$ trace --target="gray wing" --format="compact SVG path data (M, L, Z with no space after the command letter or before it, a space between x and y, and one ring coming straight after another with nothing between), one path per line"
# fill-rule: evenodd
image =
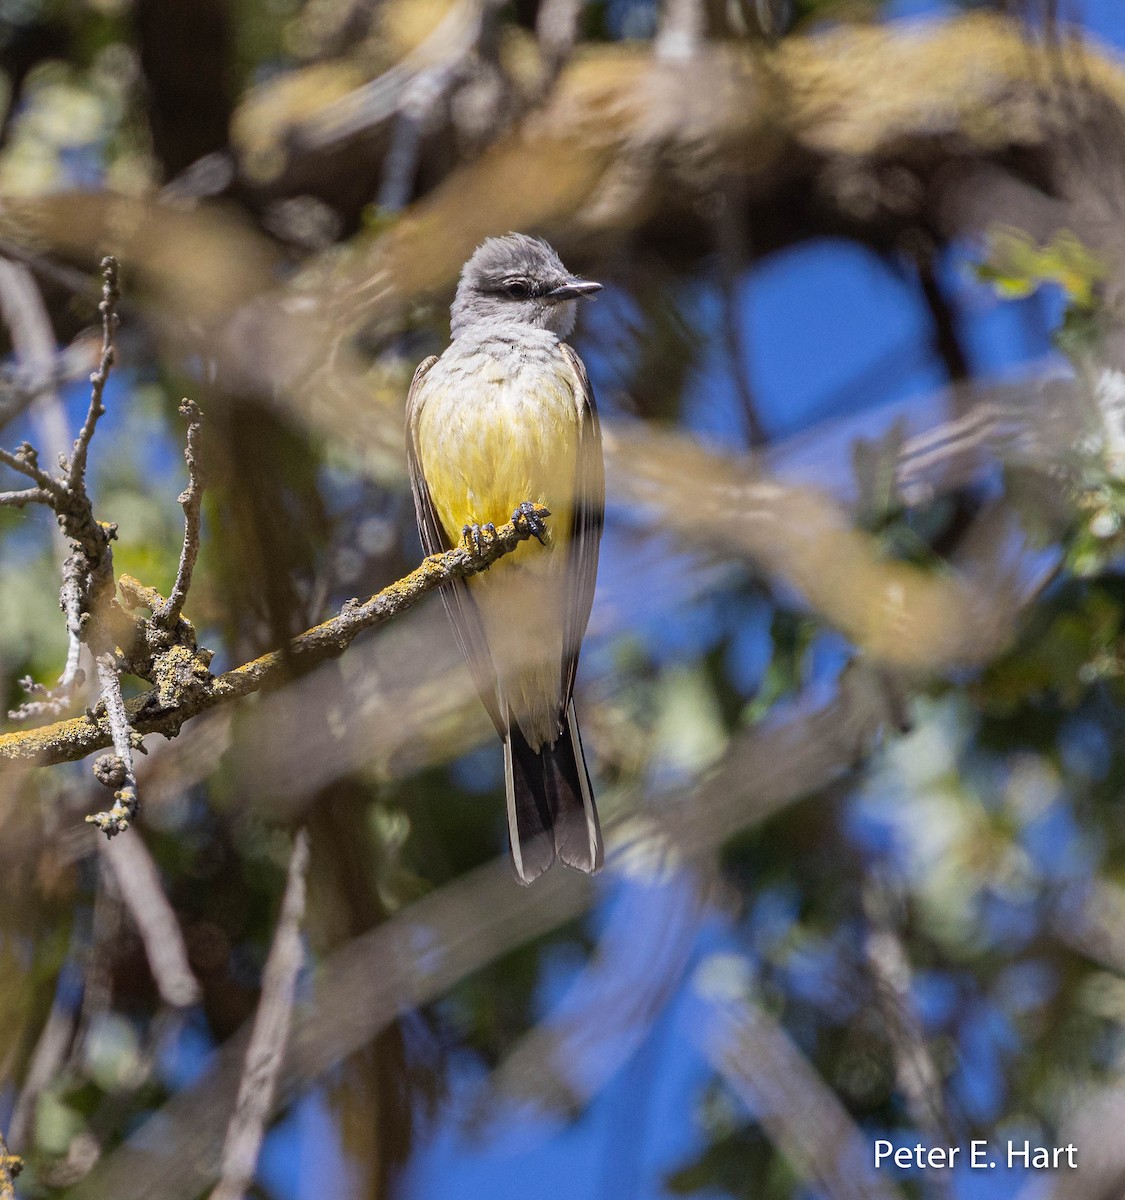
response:
M441 595L463 655L469 666L476 688L500 736L507 737L507 723L502 717L495 670L479 613L465 581L460 578L442 586ZM427 556L452 548L435 511L420 465L417 443L417 428L422 406L420 396L422 380L437 360L437 356L431 356L419 364L412 381L406 405L406 452L420 538Z
M580 421L575 503L568 553L566 622L562 668L562 707L564 711L572 694L581 643L588 623L595 591L600 541L604 523L605 482L601 432L595 399L584 365L577 353L564 343L562 349L574 373Z

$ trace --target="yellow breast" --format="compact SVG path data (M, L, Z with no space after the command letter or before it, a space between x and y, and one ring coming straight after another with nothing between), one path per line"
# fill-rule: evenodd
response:
M527 500L551 509L549 543L557 544L570 525L574 501L579 419L572 378L561 353L515 367L481 352L460 362L455 370L443 372L441 362L433 367L418 424L418 447L421 469L436 510L451 544L459 543L464 525L509 522L517 506ZM533 547L523 546L515 554L525 556Z
M533 748L555 740L560 733L562 660L567 597L565 548L574 509L580 415L569 365L555 343L529 361L510 354L505 361L486 351L442 357L427 376L416 428L419 463L437 515L451 544L458 545L465 525L509 522L518 506L526 500L550 509L546 547L531 540L468 581L479 611L504 699Z

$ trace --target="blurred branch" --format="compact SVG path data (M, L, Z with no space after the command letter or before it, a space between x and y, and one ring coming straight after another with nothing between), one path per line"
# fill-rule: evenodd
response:
M902 1195L892 1184L876 1175L872 1168L870 1142L853 1123L847 1111L778 1022L748 997L718 1006L719 1028L704 1045L712 1065L746 1104L800 1180L832 1200L895 1200Z
M217 364L228 389L279 398L293 416L367 452L402 458L397 413L371 407L367 363L344 352L350 334L367 327L386 333L411 303L449 288L464 260L485 236L515 228L542 231L563 249L597 239L605 248L636 235L661 211L695 211L725 177L741 180L747 205L804 188L840 208L850 228L941 222L941 237L978 233L992 222L1027 217L1025 197L986 179L989 203L975 205L970 167L1011 170L1013 147L1036 155L1048 175L1072 168L1057 132L1060 96L1077 87L1111 113L1125 102L1125 71L1090 47L1074 47L1082 82L1059 78L1049 51L1026 40L1017 23L976 12L922 27L909 23L851 26L812 36L784 38L774 50L734 43L700 45L688 73L637 45L587 46L563 71L546 105L531 112L476 160L458 168L382 233L358 235L344 255L335 247L283 287L272 287L269 243L216 209L183 213L160 203L103 195L40 197L32 204L10 199L0 209L0 236L83 254L125 229L154 320L177 353L203 353ZM451 9L440 53L394 69L292 128L275 129L263 154L284 154L295 144L310 154L318 121L334 141L371 121L371 103L384 120L397 110L403 91L421 70L456 55L480 18L473 4ZM1070 223L1097 250L1117 226L1046 199L1028 219ZM899 163L913 186L884 200L881 179ZM673 227L701 253L707 222L680 222ZM945 171L955 136L957 172Z
M62 359L57 353L55 336L41 290L27 265L0 256L0 311L10 334L18 376L40 384L32 391L9 393L6 404L0 387L0 425L10 418L25 404L30 406L37 429L37 436L49 461L56 461L67 448L67 428L65 415L57 393L55 375Z
M692 59L697 53L705 35L705 8L703 0L662 0L659 22L653 46L654 57L659 61L686 61Z
M455 0L430 34L401 60L377 77L322 105L317 111L295 113L292 125L276 123L284 106L278 105L277 94L281 89L259 88L234 117L233 137L243 150L255 155L268 148L260 138L264 125L280 142L293 141L302 147L325 148L370 131L401 114L414 81L420 78L449 79L461 68L466 57L479 42L489 6L488 0ZM292 88L292 79L284 86Z
M403 1011L436 999L462 979L522 945L576 918L592 904L596 894L590 879L575 872L550 872L532 889L515 891L506 858L465 874L334 953L317 970L310 1006L296 1020L291 1051L280 1076L277 1105L360 1049ZM835 699L820 707L798 706L783 719L766 721L746 731L733 745L718 770L660 820L618 822L606 829L611 867L618 854L663 857L668 865L707 854L736 832L756 827L781 809L835 781L869 750L888 715L883 695L859 666L847 674ZM223 1118L237 1090L248 1035L245 1028L219 1050L213 1067L200 1082L176 1095L152 1118L162 1132L156 1142L145 1127L100 1164L73 1193L72 1200L90 1200L112 1194L116 1200L142 1200L158 1191L163 1200L192 1200L212 1178L224 1136Z
M739 278L750 258L746 236L738 223L734 191L728 188L724 194L716 198L719 208L715 221L719 256L718 270L722 309L721 329L730 375L743 411L749 448L755 449L765 445L769 439L759 413L750 375L748 349L743 329L742 304L739 288Z
M170 660L150 667L157 678L157 686L124 705L124 722L139 735L155 732L174 737L188 719L219 705L247 696L328 658L338 656L365 630L383 625L447 582L479 572L532 536L525 523L500 526L480 552L462 546L428 558L410 574L365 601L350 601L336 616L294 638L285 649L273 651L216 677L208 672L203 656L210 662L209 653L177 642L167 653ZM0 734L0 764L49 765L78 759L115 742L108 713L96 713L31 730ZM145 606L157 611L166 601L158 593L125 576L121 581L122 593L131 607ZM537 507L540 517L550 517L547 509Z
M9 1125L9 1139L16 1150L28 1147L38 1099L54 1078L65 1061L74 1038L78 1014L62 994L58 986L46 1021L34 1046L22 1085L15 1100Z
M220 1180L210 1200L241 1200L253 1180L266 1124L274 1108L278 1079L288 1046L297 980L303 960L300 929L305 909L309 845L308 831L302 827L295 836L278 924L263 973L261 997L251 1031L235 1109L224 1145Z
M541 0L536 17L535 33L543 66L542 90L545 94L554 84L570 57L576 41L583 8L581 0Z
M522 1105L532 1104L548 1114L575 1112L589 1103L644 1042L670 997L675 995L691 959L704 911L705 890L694 871L667 870L641 853L631 863L626 854L617 861L628 882L621 888L593 955L551 1013L512 1048L473 1103L474 1114L496 1110L499 1099Z
M1100 1089L1087 1089L1072 1100L1054 1135L1053 1145L1077 1147L1079 1170L1044 1172L1025 1183L1016 1194L1017 1200L1118 1200L1125 1177L1125 1146L1120 1135L1125 1116L1125 1086L1119 1074L1115 1081Z
M1051 927L1057 937L1074 950L1118 974L1125 976L1125 888L1104 878L1097 878L1085 886L1064 893L1051 918Z
M708 545L726 557L745 555L771 577L779 577L798 589L810 605L874 659L888 665L933 670L988 661L1013 635L1012 617L1035 592L1013 572L1005 572L998 541L993 561L985 557L959 571L936 571L886 557L878 539L855 527L848 513L827 495L809 488L782 483L764 473L755 459L714 453L686 437L619 427L605 432L608 471L628 500L657 513L663 526L680 534L694 551Z
M174 1008L186 1007L199 1002L202 990L190 967L187 949L174 911L161 885L158 869L142 839L138 835L129 838L98 842L102 856L116 882L122 901L139 933L153 977L162 1000Z
M929 1138L932 1144L955 1144L945 1107L940 1076L927 1044L912 992L912 975L908 953L893 916L898 898L885 881L876 878L868 880L864 888L863 903L869 926L864 938L864 953L875 984L875 998L894 1057L897 1085L904 1098L910 1118Z

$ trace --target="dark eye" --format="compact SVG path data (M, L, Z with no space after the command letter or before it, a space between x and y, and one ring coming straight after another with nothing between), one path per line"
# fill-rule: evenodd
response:
M511 280L505 284L503 290L505 295L509 298L515 300L523 300L528 298L531 294L531 290L530 286L526 281L520 280Z

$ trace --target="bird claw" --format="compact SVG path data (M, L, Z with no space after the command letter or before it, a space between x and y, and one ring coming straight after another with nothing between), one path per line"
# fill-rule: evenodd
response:
M479 556L484 552L486 541L491 541L495 539L497 532L495 523L489 522L483 525L476 523L466 524L462 530L462 541L467 549Z
M547 545L546 538L547 528L535 505L529 501L525 501L513 512L512 523L518 528L524 528L543 545ZM550 515L549 511L543 509L544 515Z

